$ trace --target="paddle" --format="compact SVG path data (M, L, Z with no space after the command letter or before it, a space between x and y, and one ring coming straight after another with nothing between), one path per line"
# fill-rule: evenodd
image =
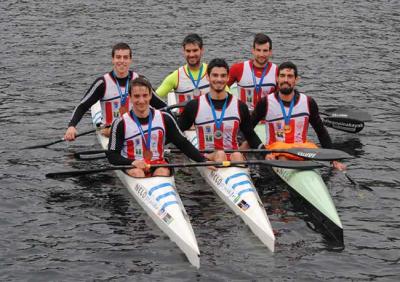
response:
M161 111L170 110L176 108L185 107L185 106L188 102L189 101L186 101L176 104L164 107L159 109Z
M347 174L349 173L345 171L343 172L347 179L354 185L355 185L355 187L363 189L369 191L374 191L373 189L365 185L358 183L359 182L354 179L354 178Z
M225 150L226 153L240 152L243 153L288 153L306 159L325 161L339 160L353 158L352 156L347 153L343 151L333 149L315 148L290 148L292 149L272 150L261 149L229 150ZM87 158L83 157L86 156L95 155L108 152L105 150L95 150L91 151L86 151L78 152L74 153L74 158L82 160L88 160L104 158L105 156L102 157L100 156L92 158L92 157ZM163 153L181 153L180 149L165 149ZM213 150L201 150L200 153L209 153L213 152Z
M370 114L366 112L362 111L356 111L349 109L327 109L326 112L321 112L321 114L327 116L323 118L323 122L325 126L339 130L351 133L357 133L361 131L364 127L364 122L373 120Z
M148 165L148 168L169 167L167 168L180 167L199 167L210 166L223 167L243 165L252 165L254 164L271 166L284 168L301 169L312 169L319 168L327 166L326 165L309 161L293 161L271 160L248 160L246 161L239 161L211 162L185 163L180 163L158 164ZM96 169L84 170L80 170L66 171L50 173L46 174L46 178L57 178L70 177L102 172L108 171L119 170L125 170L130 169L135 167L129 165L123 165L119 166L110 166Z
M66 141L64 138L62 138L55 141L52 141L47 143L36 145L25 147L20 149L23 149L21 150L28 149L45 148L51 145L59 143ZM91 129L93 130L89 130L76 135L76 137L83 136L92 133L96 131L96 129Z

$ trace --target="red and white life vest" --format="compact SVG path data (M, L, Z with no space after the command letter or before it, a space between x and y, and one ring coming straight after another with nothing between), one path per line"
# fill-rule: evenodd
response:
M285 123L281 107L279 101L274 93L267 95L267 113L265 118L266 122L266 144L270 144L278 141L288 143L303 143L307 141L307 136L310 112L307 96L301 93L298 100L293 107L290 120L290 124L291 128L290 132L285 132L284 127ZM284 108L287 115L289 112L289 107Z
M206 149L217 150L238 149L238 145L237 136L240 124L239 103L238 99L236 97L232 97L226 108L223 120L220 129L223 135L220 139L215 138L214 135L217 129L209 102L208 94L200 96L199 101L199 106L195 120L195 125L199 142L199 149L202 150ZM221 110L215 110L217 119L221 116Z
M181 103L192 99L197 98L202 95L208 93L209 89L209 82L206 77L206 69L207 65L203 63L204 74L201 78L198 86L199 90L198 96L194 94L195 87L189 75L185 66L181 66L178 70L178 84L175 90L176 97L177 103ZM197 77L194 77L196 82Z
M122 115L120 114L121 102L120 95L118 91L118 87L114 78L108 73L103 76L105 83L105 92L103 97L100 101L103 117L103 123L110 126L114 119L118 118ZM129 112L131 110L132 106L130 102L129 95L126 100L125 106ZM132 80L138 77L138 74L134 72L131 73L131 80ZM121 92L125 94L125 85L120 85Z
M246 103L250 111L253 111L258 101L262 98L275 91L276 90L276 86L277 66L269 61L265 76L262 83L260 93L256 93L253 79L252 70L252 63L249 59L248 61L243 62L243 71L241 79L237 82L239 98L242 102ZM257 86L261 78L255 77Z
M123 148L121 151L121 155L126 158L134 160L143 160L143 152L145 152L148 133L147 132L148 128L148 124L145 125L141 124L145 139L144 141L138 126L135 121L128 111L128 113L123 114L122 118L124 122L125 135ZM157 160L163 160L163 155L165 139L165 126L162 114L159 110L154 110L152 125L151 136L150 149L152 153L152 161Z

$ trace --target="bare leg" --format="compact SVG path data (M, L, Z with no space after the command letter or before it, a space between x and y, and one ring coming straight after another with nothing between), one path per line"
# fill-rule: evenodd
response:
M167 168L161 167L159 168L158 168L154 171L153 176L170 176L170 170Z
M145 176L145 174L143 170L138 168L134 168L126 171L128 175L132 176L133 177L144 178Z

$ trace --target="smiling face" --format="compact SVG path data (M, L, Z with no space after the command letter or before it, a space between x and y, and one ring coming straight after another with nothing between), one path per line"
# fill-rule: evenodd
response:
M193 43L187 43L183 48L183 53L186 61L189 67L193 68L197 68L200 66L201 60L202 57L204 52L204 48L199 48L201 47L197 44Z
M215 91L216 93L220 93L224 91L225 91L226 86L229 79L228 72L226 68L224 67L213 67L210 72L207 76L209 81L211 91Z
M130 97L133 108L134 113L139 117L147 117L149 109L150 101L152 97L152 95L148 87L141 85L135 85L131 88L130 93Z
M119 49L117 50L116 50L113 57L112 58L113 69L118 77L122 78L127 76L132 60L131 54L129 49Z
M268 42L264 44L259 44L255 43L255 45L252 49L252 53L254 61L255 62L253 62L256 67L263 67L268 63L269 59L272 54L272 50L269 43Z

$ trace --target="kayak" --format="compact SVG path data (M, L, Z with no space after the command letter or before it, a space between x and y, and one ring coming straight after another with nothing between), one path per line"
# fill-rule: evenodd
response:
M271 252L274 252L275 236L263 204L250 177L248 168L240 167L232 167L220 168L216 171L212 171L205 167L197 167L197 169L205 180L212 188L221 199L225 203L247 224L252 231ZM189 141L198 149L198 138L195 130L187 130L184 133ZM175 104L175 95L169 92L168 101L169 106Z
M136 178L132 177L121 171L116 171L117 176L140 205L156 224L185 254L190 263L194 266L200 268L199 250L196 238L194 233L188 216L177 191L175 185L175 181L173 176L167 177L158 177ZM98 102L91 107L92 120L95 126L102 123L102 116L100 103ZM97 138L103 149L107 149L108 143L108 139L102 135L97 130Z

